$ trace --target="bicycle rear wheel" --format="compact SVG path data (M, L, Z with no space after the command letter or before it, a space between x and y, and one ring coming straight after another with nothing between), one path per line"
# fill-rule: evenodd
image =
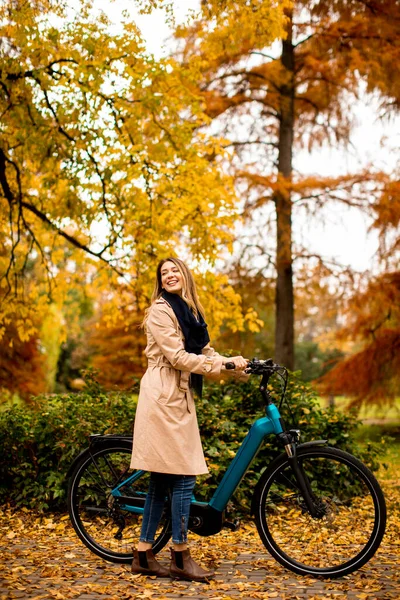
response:
M111 496L111 490L129 477L134 471L130 467L132 445L126 442L117 441L104 444L85 453L77 464L70 477L68 492L68 508L72 524L78 536L90 550L107 561L121 563L130 563L133 558L133 548L138 542L141 527L142 515L124 509L123 505L127 504L143 508L149 483L149 473L137 472L139 477L131 484L121 487L120 490L125 502ZM169 505L169 499L166 498L165 509L157 531L153 549L154 554L159 552L167 543L171 535L171 523Z
M319 512L318 517L312 518L309 514L297 485L287 457L283 455L277 458L260 478L255 494L255 520L259 534L265 546L275 559L287 568L299 574L328 577L340 577L359 569L372 557L380 545L386 526L386 508L383 493L377 481L369 469L353 456L343 451L333 448L316 446L298 449L298 459L311 485L315 504Z

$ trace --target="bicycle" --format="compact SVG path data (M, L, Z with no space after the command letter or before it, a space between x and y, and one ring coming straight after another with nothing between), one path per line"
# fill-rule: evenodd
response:
M261 376L260 391L266 406L266 415L254 422L209 502L200 502L192 499L189 529L201 536L215 535L224 527L236 530L239 523L225 521L225 512L228 502L243 478L266 437L275 433L285 451L270 462L257 483L252 500L252 509L258 533L266 549L282 565L298 574L334 578L349 574L366 564L376 552L384 535L386 523L386 509L384 495L375 477L362 462L347 452L328 446L326 439L300 443L300 432L296 429L287 430L279 412L285 397L288 375L286 368L275 364L272 359L264 360L252 359L246 372ZM89 447L79 454L69 469L68 505L71 522L79 538L93 552L107 561L130 564L133 556L133 546L139 538L141 517L145 502L149 474L143 471L132 471L129 467L133 437L118 435L91 435ZM171 519L168 496L153 547L155 553L159 552L171 537ZM278 409L268 389L268 381L274 373L281 378L282 392Z

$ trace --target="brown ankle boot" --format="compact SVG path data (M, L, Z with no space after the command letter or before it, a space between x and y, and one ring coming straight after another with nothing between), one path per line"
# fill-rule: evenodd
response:
M191 581L205 582L214 576L215 572L205 570L191 558L189 549L179 552L171 548L171 559L170 574L172 578L179 579L183 579Z
M134 550L134 556L131 568L132 573L137 574L141 574L160 577L169 577L169 570L161 565L156 559L151 549L144 551L140 551Z

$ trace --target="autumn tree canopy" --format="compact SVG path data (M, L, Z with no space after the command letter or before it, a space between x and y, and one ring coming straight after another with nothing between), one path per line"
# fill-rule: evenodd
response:
M22 343L39 333L41 320L54 302L61 310L71 287L94 286L112 304L117 322L121 289L130 290L130 301L139 314L149 302L157 261L167 255L179 255L199 268L198 279L204 304L209 306L210 329L216 332L224 321L233 330L254 322L254 311L243 313L240 300L225 276L209 273L217 256L232 251L234 221L237 214L236 197L231 178L219 166L225 151L221 142L200 129L210 122L196 85L197 67L183 66L172 58L156 60L147 52L136 24L125 16L116 33L103 13L94 11L91 1L7 0L0 5L0 102L1 124L0 155L0 338L11 324ZM267 43L278 33L279 11L274 25L263 35ZM165 2L138 1L136 6L145 11Z
M222 249L230 250L232 242L232 225L236 212L234 191L230 180L218 166L216 158L223 153L219 141L200 132L199 127L209 122L194 84L192 72L170 59L156 61L146 52L137 27L127 19L121 24L121 33L111 33L105 15L93 16L90 2L83 1L72 10L67 3L55 3L50 0L30 2L9 0L1 5L0 108L2 116L2 134L0 144L0 188L1 238L0 267L2 306L0 325L13 320L21 337L30 336L29 307L45 312L50 285L51 300L62 301L65 281L75 272L80 274L81 283L91 278L101 287L114 289L119 278L134 290L141 310L147 304L156 262L160 257L179 253L210 265ZM221 316L237 326L244 325L238 296L232 295L225 311L222 294L217 294ZM34 282L29 281L32 262L37 270Z
M357 207L373 216L373 225L380 233L380 273L369 279L370 290L380 290L381 304L366 303L367 285L360 285L358 299L342 294L348 315L342 339L358 338L353 350L363 352L384 331L393 351L397 316L386 317L398 271L399 184L397 174L378 172L369 164L360 172L327 177L305 175L293 169L297 151L330 145L344 147L350 143L353 124L352 102L359 94L360 84L381 99L381 112L387 114L399 107L399 85L396 69L400 56L398 32L400 8L394 0L320 2L252 0L202 0L200 18L176 31L178 49L174 56L157 61L147 52L135 23L125 16L117 34L103 14L93 12L92 2L6 0L0 7L0 103L2 135L0 141L0 336L17 336L23 345L36 335L37 343L25 348L42 369L40 353L62 341L79 320L79 302L71 291L81 288L93 304L95 329L91 333L100 367L116 352L108 342L112 333L124 340L123 361L130 364L129 347L141 345L133 330L150 298L156 264L161 256L179 255L198 267L196 275L213 337L224 323L223 338L252 350L272 348L272 340L257 337L260 316L273 328L270 310L271 286L275 292L275 359L292 368L294 364L294 308L297 301L298 323L312 323L306 305L324 297L331 302L330 279L337 269L323 263L294 233L299 219L317 218L330 204ZM246 223L247 239L239 261L221 274L210 269L218 257L227 257L233 246L239 212ZM136 0L143 11L169 4L162 0ZM58 343L47 316L61 314ZM361 318L356 311L361 301L370 311ZM14 355L4 352L3 374ZM245 329L257 335L249 342L242 337ZM363 319L371 321L370 333L360 324ZM254 293L261 308L259 317L254 309ZM47 345L37 338L47 329Z
M294 302L293 279L294 260L314 258L299 240L293 240L293 223L316 214L331 201L368 210L384 196L384 189L396 183L392 174L378 173L369 165L360 173L352 173L337 177L305 176L293 169L293 155L301 149L311 150L327 144L345 147L350 142L354 115L350 105L360 92L360 82L364 80L368 91L380 95L383 110L388 112L399 105L399 83L395 72L400 56L399 32L400 8L397 1L375 0L366 3L360 0L341 0L337 2L306 2L299 0L286 7L285 33L279 46L266 44L262 36L257 35L263 12L271 4L261 1L243 4L235 2L202 2L202 17L190 27L180 28L176 36L181 40L180 55L183 64L197 64L200 70L199 85L206 103L206 111L229 140L229 147L236 150L231 162L244 203L244 214L248 219L255 251L247 253L250 261L264 245L265 267L270 266L272 253L276 277L276 313L275 358L292 368L294 363ZM236 21L242 27L240 16L249 12L257 16L249 20L236 44L226 28L218 26L222 19ZM273 225L275 236L275 248L268 247L268 234ZM259 239L253 234L261 229Z

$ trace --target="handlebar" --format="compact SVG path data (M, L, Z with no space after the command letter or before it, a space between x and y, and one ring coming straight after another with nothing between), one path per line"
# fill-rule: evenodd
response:
M244 371L247 374L262 375L260 386L260 391L267 404L272 403L271 395L267 388L268 381L272 375L276 373L282 381L281 398L280 396L279 409L280 409L284 400L288 381L288 372L287 368L281 365L274 363L273 359L271 358L264 360L254 358L249 361ZM225 369L231 370L235 370L235 362L227 362L225 365Z
M254 358L249 361L244 373L251 374L264 374L268 373L272 374L272 372L277 371L286 371L286 368L282 366L275 363L271 358L264 360ZM227 362L225 365L225 369L230 370L235 370L235 363L231 362Z

